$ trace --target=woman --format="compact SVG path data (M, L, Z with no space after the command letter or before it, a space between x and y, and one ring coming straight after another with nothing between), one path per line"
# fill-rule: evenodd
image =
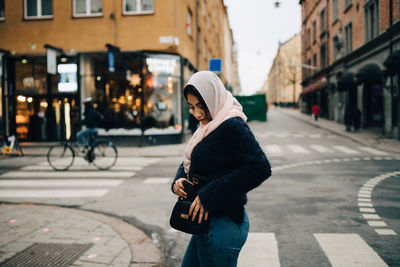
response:
M184 89L184 94L190 108L190 112L200 122L200 126L193 135L186 148L183 162L179 168L172 186L173 192L181 197L187 197L183 187L183 182L188 173L208 178L208 183L199 190L198 195L193 202L189 212L192 220L197 220L200 224L201 220L209 220L210 226L209 233L202 235L193 235L190 241L182 263L182 267L205 266L236 266L239 253L246 240L249 228L249 222L244 207L247 201L246 193L259 185L271 175L270 164L246 123L246 117L242 111L242 107L213 72L202 71L194 74Z

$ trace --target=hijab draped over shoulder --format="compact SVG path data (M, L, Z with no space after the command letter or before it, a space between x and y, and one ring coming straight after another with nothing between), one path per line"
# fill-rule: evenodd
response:
M247 118L243 112L240 104L225 87L220 79L215 73L208 71L201 71L194 74L188 81L187 85L193 85L198 91L205 102L210 113L212 120L204 125L200 124L200 126L195 132L186 147L183 164L186 174L189 171L191 162L191 154L195 146L219 126L226 120L233 117L240 117L246 122Z

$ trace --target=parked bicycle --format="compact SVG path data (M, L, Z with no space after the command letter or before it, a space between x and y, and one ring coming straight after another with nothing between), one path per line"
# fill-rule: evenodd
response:
M7 154L11 154L14 150L16 151L18 156L22 157L23 155L23 153L22 148L17 139L15 135L10 135L12 136L5 137L3 141L3 145L2 145L0 150L1 152L1 158L4 158Z
M101 170L106 170L110 168L115 165L118 156L118 152L116 146L110 141L102 139L97 140L97 133L89 135L89 147L82 152L76 143L71 142L67 141L63 143L50 147L50 148L47 154L47 160L52 168L57 171L65 171L69 169L73 164L76 156L81 156L87 161L95 166Z

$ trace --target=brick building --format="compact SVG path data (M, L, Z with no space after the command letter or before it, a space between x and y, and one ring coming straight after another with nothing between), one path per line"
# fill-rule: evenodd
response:
M97 108L105 117L103 127L109 131L101 129L99 134L124 136L145 136L148 142L157 142L165 137L164 142L180 142L188 123L187 109L181 92L186 80L197 70L207 70L210 58L222 58L221 78L230 89L239 90L240 86L237 76L237 64L235 48L226 9L223 0L38 0L24 0L10 1L0 0L0 60L0 123L0 135L16 134L20 139L36 141L70 139L82 114L81 99L89 96L93 98ZM56 54L53 66L47 65L46 52ZM55 70L49 75L50 68Z
M320 106L321 116L343 123L345 110L359 109L362 115L361 119L362 127L369 128L375 128L387 135L399 137L399 99L398 95L399 77L397 69L388 70L385 66L385 61L394 56L400 48L400 0L299 0L302 7L302 63L306 66L303 70L302 112L311 113L311 107L315 103Z

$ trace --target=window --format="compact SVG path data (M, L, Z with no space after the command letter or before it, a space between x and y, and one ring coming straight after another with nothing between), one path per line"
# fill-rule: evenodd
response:
M313 21L312 25L313 29L313 43L317 42L316 41L316 21Z
M149 14L154 13L154 0L123 0L123 14L127 15L132 14Z
M352 4L352 0L344 0L345 6L345 12Z
M24 10L25 18L28 19L48 18L52 18L53 14L52 9L52 0L25 0Z
M335 22L338 18L338 0L332 0L332 22Z
M197 46L197 53L200 54L201 52L201 41L200 36L201 32L200 27L197 27L197 34L196 38L197 38L196 42Z
M351 22L345 26L345 48L346 54L350 53L352 50L352 24Z
M207 0L203 0L202 10L202 14L204 18L205 17L207 12L207 4L206 6Z
M203 51L203 55L206 60L207 58L207 44L206 40L204 40Z
M313 66L316 68L313 69L313 73L317 72L316 71L317 65L317 54L314 54L313 57Z
M322 44L320 50L320 63L321 69L325 68L327 65L327 61L326 44Z
M0 0L0 21L3 20L4 20L5 16L5 11L4 4L5 0Z
M192 36L192 13L188 8L187 22L186 26L187 28L187 32L189 36Z
M311 42L311 30L309 29L307 29L307 48L310 48Z
M73 5L74 16L97 16L102 15L102 7L103 5L102 0L74 0L73 3L74 7Z
M311 76L311 71L313 71L309 68L308 67L307 72L308 76ZM311 59L308 59L307 64L309 66L311 66Z
M321 37L325 32L326 28L325 19L325 9L322 9L321 13L320 11L320 29Z
M333 59L337 59L340 55L339 54L341 51L343 47L343 38L341 32L338 32L333 38Z
M379 30L379 19L378 0L371 0L366 4L364 9L365 13L365 36L366 42L367 42L373 39L378 36Z

